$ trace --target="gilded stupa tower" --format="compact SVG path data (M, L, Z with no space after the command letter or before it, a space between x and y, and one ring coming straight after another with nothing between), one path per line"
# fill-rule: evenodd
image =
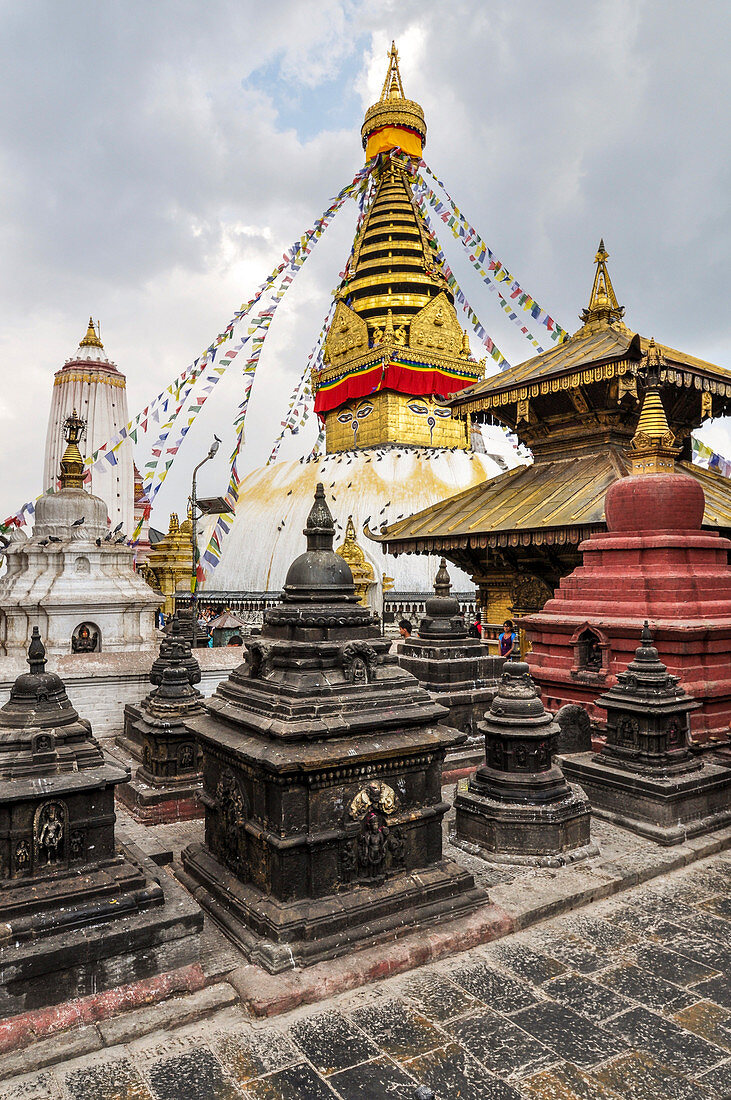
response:
M454 306L454 299L438 259L438 250L415 204L407 169L384 156L376 171L374 195L360 227L341 284L336 293L336 307L324 350L324 368L313 380L316 396L315 410L325 419L327 451L332 452L386 445L468 448L466 421L454 419L441 399L483 378L484 366L472 360L467 334L462 330ZM418 160L427 136L422 106L405 98L394 44L380 100L367 110L361 133L367 159L397 149Z
M63 424L75 410L87 425L85 443L86 455L90 454L118 433L129 422L125 377L108 358L91 317L87 331L76 352L55 375L47 433L44 470L44 488L56 487L64 446ZM134 470L131 444L127 441L114 454L114 464L105 460L92 470L89 491L106 502L112 529L122 522L121 530L130 536L134 528Z

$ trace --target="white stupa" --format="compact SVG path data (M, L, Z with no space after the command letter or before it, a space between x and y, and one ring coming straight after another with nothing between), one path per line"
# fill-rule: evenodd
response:
M48 654L60 657L69 654L131 652L152 648L157 635L154 624L154 612L160 598L133 569L133 550L126 545L126 534L108 528L106 501L83 490L84 464L78 445L84 430L84 421L73 412L60 427L67 446L59 464L60 490L37 501L33 534L28 538L20 528L14 528L6 551L7 571L0 579L0 655L24 661L34 626L38 626Z
M91 454L118 433L128 422L126 378L108 358L91 317L88 329L76 352L55 375L47 433L44 469L44 489L56 487L64 446L62 425L75 409L86 424L86 454ZM131 442L126 440L113 455L116 462L113 466L105 459L91 470L91 492L105 501L112 529L122 522L121 530L129 535L134 530L134 468Z

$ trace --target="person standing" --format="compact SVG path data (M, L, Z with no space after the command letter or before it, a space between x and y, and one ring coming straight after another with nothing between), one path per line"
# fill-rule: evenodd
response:
M508 619L503 623L503 631L499 636L499 640L500 656L508 660L514 660L519 659L518 637L514 629L514 624L512 620Z

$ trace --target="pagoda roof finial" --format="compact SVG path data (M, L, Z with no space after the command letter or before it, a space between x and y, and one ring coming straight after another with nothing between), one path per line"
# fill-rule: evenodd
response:
M588 307L582 313L580 318L585 325L594 322L601 321L608 323L620 321L625 312L624 307L619 305L608 270L607 263L609 255L601 238L595 258L596 270Z
M104 348L99 336L92 317L90 315L88 328L85 336L80 343L80 347L96 347L102 349Z
M389 61L388 68L381 95L380 100L382 102L388 99L406 99L401 78L398 60L398 52L395 45L395 41L392 40L391 48L388 54Z

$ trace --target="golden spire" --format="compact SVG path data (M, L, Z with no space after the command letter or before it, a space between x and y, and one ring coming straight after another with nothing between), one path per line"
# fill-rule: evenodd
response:
M180 529L178 514L175 512L171 512L169 519L169 524L168 535L173 535L178 533Z
M336 549L336 553L348 564L352 572L356 595L363 606L368 606L367 596L369 587L374 583L374 570L367 560L364 552L357 542L355 528L352 515L348 515L344 540L342 545Z
M387 99L393 100L398 98L405 99L398 61L398 52L395 45L395 41L392 40L391 49L389 53L389 64L380 99L381 103Z
M619 321L625 313L624 308L618 304L607 266L609 255L605 248L603 239L601 239L595 258L596 270L588 308L582 312L581 319L584 324L600 321L610 323Z
M85 336L80 343L80 347L96 347L103 350L103 345L99 337L92 318L90 316L87 332Z
M78 445L83 435L86 425L84 421L78 417L75 407L71 416L66 419L63 426L64 438L68 442L60 463L60 480L62 489L83 489L84 463Z
M669 427L659 390L655 384L646 389L636 430L630 446L631 471L632 475L673 472L676 457L682 449L675 444L675 437ZM653 339L648 350L648 357L655 348Z
M367 110L361 132L363 146L368 160L380 153L399 147L406 155L420 159L426 139L427 130L422 107L417 102L406 99L400 73L395 42L393 42L388 55L388 66L380 99Z

